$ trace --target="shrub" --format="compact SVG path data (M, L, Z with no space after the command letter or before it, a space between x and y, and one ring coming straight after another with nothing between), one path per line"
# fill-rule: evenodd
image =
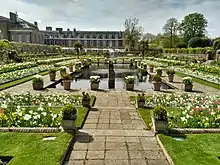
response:
M49 74L55 74L56 73L56 69L54 68L49 70Z
M160 106L158 106L154 108L153 112L153 116L156 121L167 121L168 119L167 115L167 111L164 107Z
M162 69L163 68L160 67L156 68L157 75L158 74L162 74Z
M208 47L213 46L213 42L208 38L202 38L201 41L202 39L201 47Z
M177 43L175 47L178 48L187 48L187 44L183 42L179 43Z
M193 81L191 77L184 77L183 79L183 83L186 85L192 85Z
M75 120L77 116L77 111L74 105L70 104L66 105L62 108L62 112L63 120Z
M198 47L202 47L202 39L198 37L195 37L191 38L188 42L188 47L194 48Z
M216 39L214 42L213 47L215 51L219 49L220 49L220 45L219 42L220 44L220 39Z
M141 96L141 94L138 94L137 101L140 102L145 102L145 96L143 92Z
M66 73L67 74L63 74L62 77L64 80L71 80L72 79L71 75Z
M135 80L135 77L133 76L126 76L125 79L125 83L128 84L134 84Z
M90 82L93 83L98 83L96 84L100 83L100 76L90 76Z
M172 69L169 69L165 72L169 75L174 75L175 73L176 72Z
M44 78L40 75L37 75L33 76L32 84L33 82L33 84L38 83L44 82L43 79Z
M153 81L158 83L162 81L161 77L157 74L155 75L153 75L152 80Z

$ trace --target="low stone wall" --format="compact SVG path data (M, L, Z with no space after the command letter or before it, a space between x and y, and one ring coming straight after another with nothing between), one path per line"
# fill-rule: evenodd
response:
M18 128L12 127L6 128L8 127L0 127L0 132L15 132L30 133L58 133L62 131L62 129L58 128L53 128L41 127L43 128L39 127L22 127Z

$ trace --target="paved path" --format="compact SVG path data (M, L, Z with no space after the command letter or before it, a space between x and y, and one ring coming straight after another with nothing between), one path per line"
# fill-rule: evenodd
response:
M84 126L84 128L77 133L76 142L75 144L69 160L68 165L168 165L164 155L157 142L152 132L143 130L145 127L136 110L130 103L129 94L124 92L115 92L114 91L105 93L105 92L97 94L97 100L95 108L91 110Z

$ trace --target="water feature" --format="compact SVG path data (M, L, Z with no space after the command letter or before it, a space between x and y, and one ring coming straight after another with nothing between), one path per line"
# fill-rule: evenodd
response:
M102 64L96 65L98 64L92 64L89 69L84 69L82 75L76 75L73 80L71 84L71 89L90 89L90 84L89 80L90 76L94 76L96 75L100 76L101 80L100 84L99 85L99 89L109 89L108 82L109 84L109 78L108 80L109 74L109 68L108 64ZM134 89L143 91L152 89L153 88L153 84L149 81L149 76L141 76L137 74L137 70L129 67L129 64L114 64L115 80L115 89L125 89L124 77L129 76L127 75L132 75L136 77L136 81L134 85ZM162 84L161 89L169 89L170 87L165 84ZM63 89L63 85L59 84L55 87Z

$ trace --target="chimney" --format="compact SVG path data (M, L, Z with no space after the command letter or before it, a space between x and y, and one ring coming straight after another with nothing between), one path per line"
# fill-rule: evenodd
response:
M52 27L46 27L46 31L52 31Z
M38 26L38 24L35 20L34 24L37 28Z
M69 27L68 29L67 27L67 31L70 31Z
M9 12L10 18L10 20L16 23L18 21L17 19L18 17L16 12L16 14L12 12Z

